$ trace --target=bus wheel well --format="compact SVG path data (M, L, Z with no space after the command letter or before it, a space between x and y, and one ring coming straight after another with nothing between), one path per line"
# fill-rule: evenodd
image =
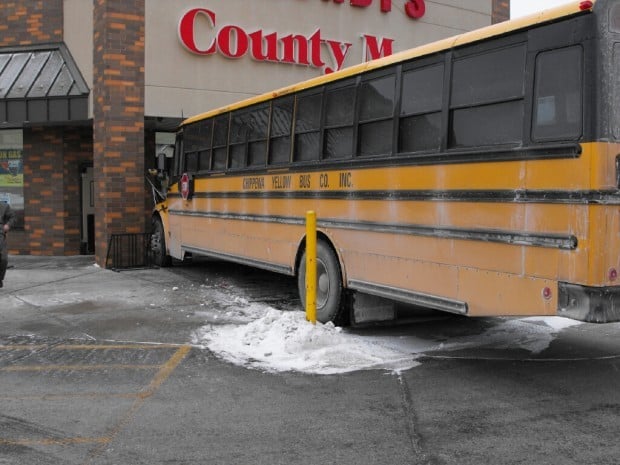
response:
M343 272L341 263L336 249L327 236L321 233L317 233L316 277L317 275L315 298L317 320L323 323L332 322L338 326L346 326L350 324L350 310L348 294L344 286ZM300 245L297 256L296 271L298 290L301 303L304 308L306 300L306 255L305 238Z
M151 233L150 246L152 258L155 265L162 267L166 267L171 266L172 260L167 251L165 233L162 220L159 214L156 213L151 216Z
M295 262L295 276L299 275L299 269L302 257L305 251L306 245L306 239L305 235L298 247ZM327 235L317 230L317 242L320 241L324 242L328 247L332 249L333 253L339 258L336 248L332 242ZM341 273L341 277L344 278L342 264L339 259L339 264Z

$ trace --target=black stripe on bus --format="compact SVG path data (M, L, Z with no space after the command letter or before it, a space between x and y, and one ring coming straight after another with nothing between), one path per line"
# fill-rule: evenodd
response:
M311 199L348 200L408 201L482 202L505 203L528 203L620 205L620 192L616 190L610 191L593 190L589 191L531 190L383 190L365 190L313 191L297 190L293 191L235 191L213 192L195 192L191 197L201 199ZM169 198L181 198L179 193L170 193Z
M317 224L319 228L353 230L440 238L447 239L470 240L505 244L533 246L566 250L575 250L578 245L578 239L573 235L528 233L520 231L511 231L484 229L453 228L433 226L357 221L348 221L332 219L318 219ZM272 223L292 225L305 225L305 219L300 217L293 217L212 212L204 212L177 210L169 210L170 215L207 218L264 223Z

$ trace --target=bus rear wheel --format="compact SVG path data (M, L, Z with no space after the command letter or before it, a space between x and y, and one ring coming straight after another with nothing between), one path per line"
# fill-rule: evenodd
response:
M164 228L160 218L153 218L152 223L151 248L152 256L154 264L160 267L166 267L171 266L172 261L171 257L167 255Z
M337 325L346 325L348 321L345 309L343 295L342 277L337 256L329 245L323 241L318 240L317 243L317 258L316 262L317 268L316 298L317 316L317 320L323 323L332 322ZM304 251L300 263L298 274L298 288L302 306L305 310L306 302L306 251Z

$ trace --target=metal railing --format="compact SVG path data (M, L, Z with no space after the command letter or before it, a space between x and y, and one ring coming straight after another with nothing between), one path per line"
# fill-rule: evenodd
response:
M131 234L112 234L109 241L106 259L106 268L114 270L144 268L146 268L154 266L153 258L150 244L151 242L151 233L135 233Z

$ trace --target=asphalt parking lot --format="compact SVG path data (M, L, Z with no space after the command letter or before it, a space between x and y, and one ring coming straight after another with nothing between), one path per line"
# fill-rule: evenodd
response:
M297 372L270 372L228 362L217 353L194 343L193 333L219 314L223 325L240 293L244 302L259 302L287 312L296 306L294 281L222 262L189 264L168 269L135 270L118 273L94 267L89 257L57 258L15 257L0 300L0 464L465 464L617 464L620 453L617 437L620 424L620 325L580 325L563 329L537 354L506 343L506 338L487 344L463 344L461 348L419 353L419 365L407 371L365 370L333 375L314 375ZM412 336L439 341L481 341L498 323L493 319L474 320L451 318L400 326L354 330L359 337L387 337L403 340ZM516 332L507 339L533 337Z

